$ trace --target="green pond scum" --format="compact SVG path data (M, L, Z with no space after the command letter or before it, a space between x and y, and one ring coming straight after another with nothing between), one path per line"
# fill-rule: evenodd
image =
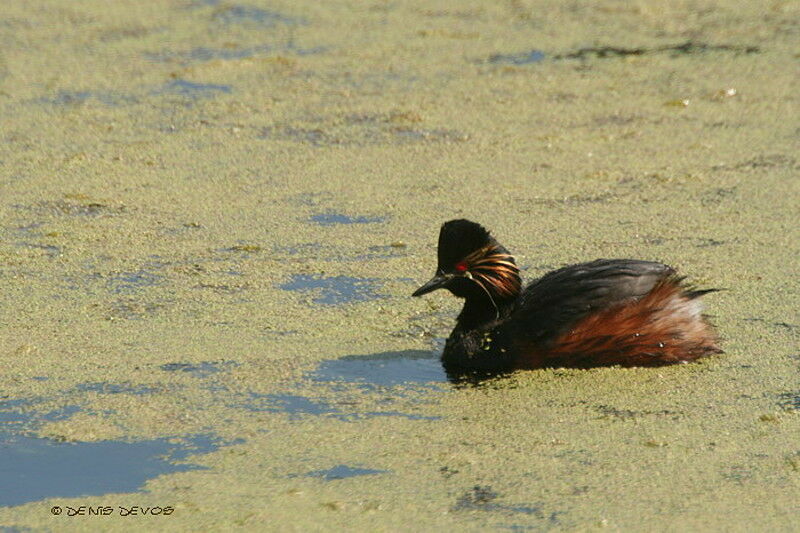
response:
M800 158L797 24L800 4L790 1L490 1L126 0L4 0L0 19L0 532L21 531L797 531L800 526L800 210ZM512 251L528 281L560 266L606 256L665 261L701 287L726 288L703 299L726 352L689 365L647 369L536 370L467 383L450 383L436 360L461 304L445 293L414 300L409 295L435 269L435 237L441 223L455 217L481 221Z

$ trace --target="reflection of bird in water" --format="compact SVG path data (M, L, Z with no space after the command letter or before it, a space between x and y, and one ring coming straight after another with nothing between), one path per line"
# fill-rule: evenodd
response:
M438 268L435 276L412 294L417 297L442 287L466 301L446 345L441 359L449 373L482 371L495 372L548 367L657 366L691 361L711 353L721 353L715 332L703 316L699 297L714 290L695 290L687 286L671 267L660 263L629 259L601 260L565 267L547 274L523 289L515 259L479 224L464 219L448 221L441 228L438 247Z

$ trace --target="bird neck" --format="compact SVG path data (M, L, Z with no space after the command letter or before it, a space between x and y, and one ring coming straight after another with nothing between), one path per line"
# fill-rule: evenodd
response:
M461 312L458 316L457 321L457 327L466 332L482 328L494 322L501 321L508 317L513 307L518 295L501 297L500 295L494 294L490 295L482 292L476 292L467 296Z

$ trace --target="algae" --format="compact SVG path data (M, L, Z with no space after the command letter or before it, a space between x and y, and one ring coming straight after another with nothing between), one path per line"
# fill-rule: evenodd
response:
M207 444L163 459L153 474L90 496L30 491L48 499L0 507L0 529L13 531L292 530L660 530L789 531L797 528L800 421L797 408L800 256L796 4L777 0L768 6L723 0L695 2L453 2L119 1L8 0L0 14L0 278L4 288L0 316L0 401L20 406L19 417L64 413L25 428L5 418L0 445L18 454L20 443L103 451L113 441L122 449L174 450L199 435ZM527 280L564 264L602 257L633 257L670 262L699 286L728 289L705 298L727 353L695 364L656 369L539 370L472 383L449 384L435 360L460 304L443 293L424 303L408 296L434 270L437 227L455 216L485 223L516 255ZM52 507L109 506L109 515L54 516ZM175 510L170 515L122 516L134 506ZM14 492L14 482L0 472L0 493ZM155 459L127 456L145 466Z

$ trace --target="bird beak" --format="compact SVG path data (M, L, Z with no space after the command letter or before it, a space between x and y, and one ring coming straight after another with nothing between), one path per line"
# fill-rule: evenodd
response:
M450 280L453 276L449 275L440 274L435 276L429 281L417 289L411 296L418 297L444 287Z

